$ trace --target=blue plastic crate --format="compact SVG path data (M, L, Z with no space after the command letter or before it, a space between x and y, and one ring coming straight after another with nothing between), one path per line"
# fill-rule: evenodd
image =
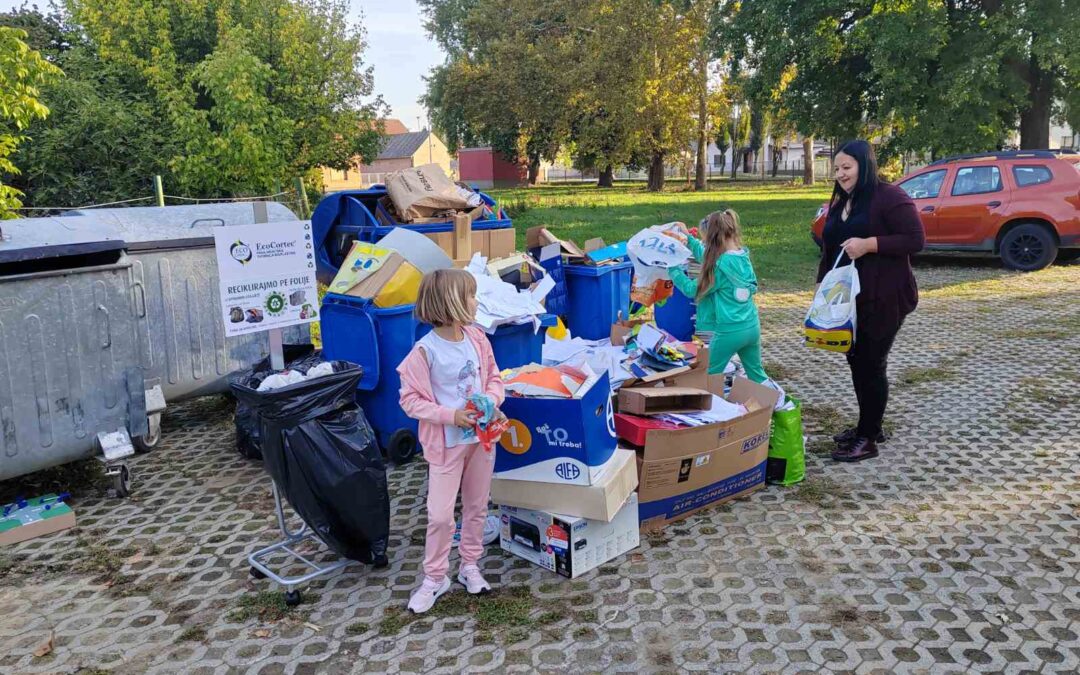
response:
M661 305L656 305L654 310L656 323L658 327L666 331L678 340L687 341L693 337L695 324L694 319L696 311L696 303L676 288L674 294Z
M610 337L610 327L621 317L629 317L632 265L629 261L614 265L598 266L567 265L563 267L567 288L567 326L574 336L595 340Z

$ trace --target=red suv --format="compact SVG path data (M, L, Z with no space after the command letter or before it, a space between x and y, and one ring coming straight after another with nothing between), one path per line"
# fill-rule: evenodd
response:
M939 160L904 177L898 183L915 202L925 228L928 250L989 252L999 255L1008 268L1026 271L1042 269L1057 259L1070 260L1080 257L1080 155L1073 151L1012 151L960 156ZM828 204L820 208L812 226L812 236L820 247Z

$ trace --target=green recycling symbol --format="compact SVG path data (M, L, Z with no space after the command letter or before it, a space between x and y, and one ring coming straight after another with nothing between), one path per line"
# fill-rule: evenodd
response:
M286 304L286 299L283 294L275 291L269 294L266 299L265 306L268 313L272 315L279 315L285 310Z

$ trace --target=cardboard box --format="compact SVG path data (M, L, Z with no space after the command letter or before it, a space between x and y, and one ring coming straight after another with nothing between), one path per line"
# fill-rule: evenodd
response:
M423 276L418 269L409 263L397 252L392 252L383 263L381 267L346 292L348 296L373 299L377 307L390 307L415 303L420 282Z
M638 453L640 513L643 530L657 529L705 508L751 492L764 484L772 412L779 395L777 391L738 377L727 400L745 404L749 413L726 422L674 430L655 429L647 431L645 447ZM718 379L720 390L712 393L722 393L723 378Z
M681 387L660 387L628 388L624 387L619 391L618 400L619 411L631 414L646 415L669 412L676 413L710 410L712 406L712 394L705 390Z
M580 261L584 259L586 253L573 242L568 240L561 240L548 230L541 226L529 228L526 233L527 248L530 250L543 247L550 244L556 243L560 245L561 253L571 259Z
M485 255L491 259L507 257L516 251L516 231L512 228L500 228L502 229L488 230L484 231L486 238L486 244Z
M557 484L494 478L491 487L491 499L495 504L557 513L607 522L612 520L638 484L636 453L632 450L617 449L610 463L594 485L589 486Z
M56 501L56 494L49 494L26 500L25 506L20 507L15 503L3 505L3 513L8 514L0 519L0 545L10 545L75 527L76 521L74 511L65 503ZM46 504L49 508L45 509Z
M455 215L453 222L453 252L450 256L455 260L471 258L473 254L473 242L471 222L471 218L462 212Z
M607 562L636 548L640 542L637 495L631 494L626 502L610 522L568 516L504 505L500 510L501 531L500 542L502 549L568 578L575 578L592 570Z
M590 485L597 481L613 456L617 445L608 376L607 372L579 399L507 397L501 408L511 423L496 447L495 474L497 478L567 484Z

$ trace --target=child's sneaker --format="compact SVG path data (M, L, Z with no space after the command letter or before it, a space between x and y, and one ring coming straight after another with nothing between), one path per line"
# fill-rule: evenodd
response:
M414 613L420 614L430 610L438 598L444 594L449 590L451 583L448 577L444 577L443 582L437 582L427 577L425 577L421 585L411 596L408 605L408 609Z
M478 566L476 565L463 565L459 572L458 581L465 586L469 594L476 595L486 593L491 591L491 586L484 578Z
M500 520L498 516L488 515L486 519L482 541L484 545L489 545L500 539ZM456 522L455 532L452 539L452 547L456 548L460 545L461 529L461 522Z

